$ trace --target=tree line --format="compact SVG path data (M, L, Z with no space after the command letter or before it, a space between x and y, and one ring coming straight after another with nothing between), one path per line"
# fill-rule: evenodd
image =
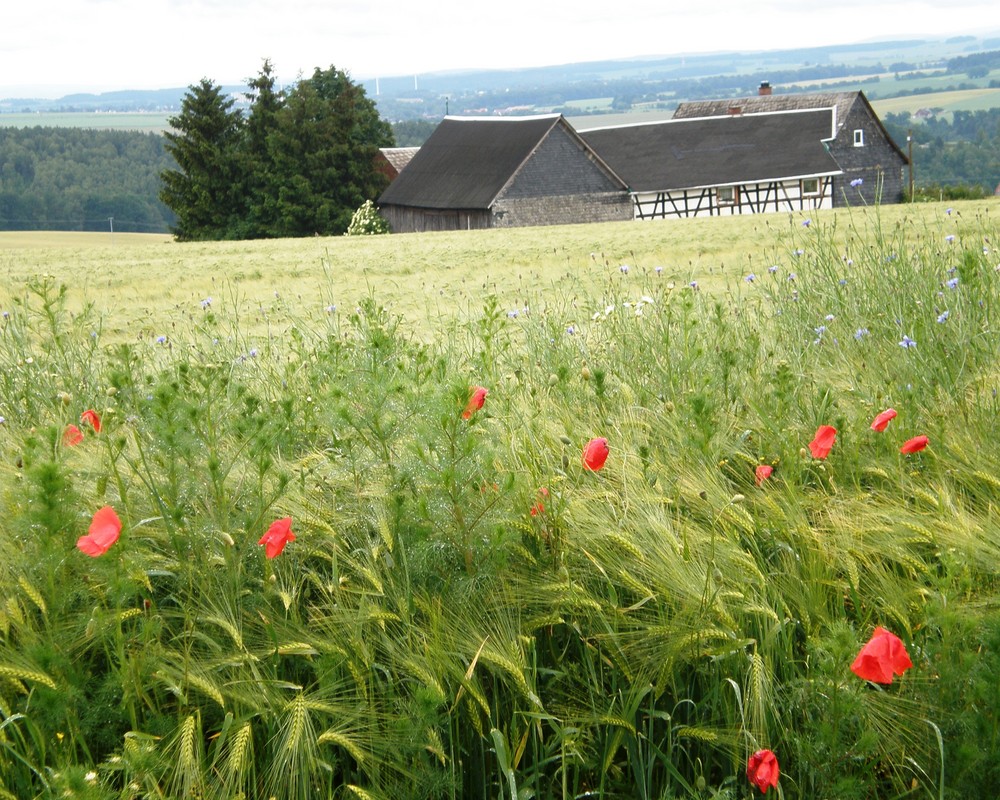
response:
M338 68L319 69L287 90L278 89L270 61L265 61L259 75L248 83L248 110L234 108L235 99L208 78L189 88L179 115L170 119L171 131L165 134L167 151L176 162L176 167L163 171L159 198L177 215L172 231L182 240L266 238L342 234L348 229L353 212L367 200L376 199L389 181L375 164L379 148L394 145L393 131L363 89Z
M50 127L0 128L0 230L69 230L76 231L115 230L137 232L166 232L174 222L174 214L158 197L161 172L172 167L173 159L165 152L163 137L157 134Z
M1000 183L1000 107L986 110L953 112L951 121L942 115L915 122L908 113L888 114L883 120L886 128L895 141L905 148L908 134L913 136L914 185L919 188L931 188L942 197L977 197L991 195Z

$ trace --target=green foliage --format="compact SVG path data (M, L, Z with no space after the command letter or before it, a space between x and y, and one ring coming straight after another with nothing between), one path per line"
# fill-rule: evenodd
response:
M238 190L239 182L238 146L240 141L241 113L233 110L234 100L224 94L222 88L203 78L185 97L180 115L170 119L172 130L166 134L167 150L177 162L177 168L163 172L160 199L178 216L173 230L179 239L190 240L224 238L242 211L242 196Z
M157 200L160 172L173 166L173 161L165 151L163 137L156 134L47 127L0 128L0 230L58 230L109 231L109 217L114 217L114 231L165 232L173 219L170 209Z
M645 270L584 258L575 267L600 274L603 289L558 294L528 291L516 314L491 295L425 337L369 295L344 314L272 308L274 335L251 337L248 321L218 304L192 324L179 319L167 341L94 342L94 310L70 315L62 289L40 280L0 324L0 461L4 533L0 543L0 796L367 798L749 797L745 759L762 747L778 754L784 798L997 795L1000 548L993 533L1000 496L995 332L1000 288L990 219L942 215L941 225L887 224L866 208L840 217L848 232L814 224L770 227L766 267L716 293ZM876 625L900 635L915 666L888 686L861 681L849 666ZM125 525L106 555L89 559L73 545L101 506L113 505ZM272 561L257 543L273 520L288 516L297 537ZM104 425L70 448L60 432L90 407L100 411ZM583 470L580 449L593 436L607 436L612 454L601 472ZM829 458L811 459L805 447L819 423L838 427ZM926 451L902 456L900 442L921 432L931 438ZM490 389L483 408L462 417L473 384ZM890 405L900 413L881 434L870 430L871 418ZM763 463L776 469L759 487L753 469Z
M265 61L259 76L250 83L251 108L247 117L232 109L234 100L223 96L221 88L204 79L186 95L180 116L170 120L175 131L167 134L169 151L177 159L179 170L163 172L162 200L178 214L175 232L180 239L231 239L340 234L346 231L355 208L378 195L387 183L376 167L377 148L393 144L392 131L360 87L347 74L332 67L301 80L286 92L276 91L270 62Z
M352 236L373 235L390 233L388 223L371 200L367 200L355 212L345 234Z

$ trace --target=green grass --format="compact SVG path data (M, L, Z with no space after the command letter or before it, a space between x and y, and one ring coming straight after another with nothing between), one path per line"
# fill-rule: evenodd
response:
M0 797L750 798L746 759L759 748L777 753L782 798L994 797L1000 790L997 682L1000 676L998 387L999 235L990 203L871 209L788 217L291 242L20 247L0 250L11 294L0 323L0 752ZM861 680L848 667L878 625L901 637L914 666L885 687ZM120 539L96 559L75 548L97 510L110 504L123 523ZM295 538L271 561L257 543L273 521L290 516ZM611 455L601 471L584 470L580 453L592 437L607 437ZM821 423L838 428L830 456L813 459L806 446ZM489 389L483 408L462 419L472 385ZM870 430L871 418L890 405L899 413L882 434ZM901 442L924 433L927 449L903 456ZM80 445L61 444L67 424L84 428ZM87 408L101 414L100 434L80 422ZM755 466L775 467L758 487Z

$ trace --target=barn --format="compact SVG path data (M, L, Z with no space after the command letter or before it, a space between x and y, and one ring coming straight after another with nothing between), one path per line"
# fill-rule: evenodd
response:
M900 202L904 199L905 179L904 169L909 163L905 154L891 138L862 91L800 94L773 94L770 84L762 83L757 96L736 99L681 102L674 114L674 120L696 118L767 113L796 110L832 108L835 114L835 134L828 144L830 153L842 172L833 178L833 203L835 207L850 205Z
M833 207L834 178L842 172L825 145L834 135L834 110L826 109L675 120L584 130L580 135L630 186L636 219L700 216L721 216L782 211L797 211Z
M393 232L471 229L578 223L632 219L631 201L626 184L591 148L560 114L523 117L445 118L377 201Z

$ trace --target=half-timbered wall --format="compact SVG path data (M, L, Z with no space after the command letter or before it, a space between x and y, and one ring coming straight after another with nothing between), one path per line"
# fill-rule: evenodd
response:
M636 193L633 197L635 219L659 219L673 217L722 216L813 210L833 207L833 179L829 176L816 178L819 192L814 194L804 193L802 181L779 181L733 186L732 202L721 199L718 187L673 190L656 193Z

